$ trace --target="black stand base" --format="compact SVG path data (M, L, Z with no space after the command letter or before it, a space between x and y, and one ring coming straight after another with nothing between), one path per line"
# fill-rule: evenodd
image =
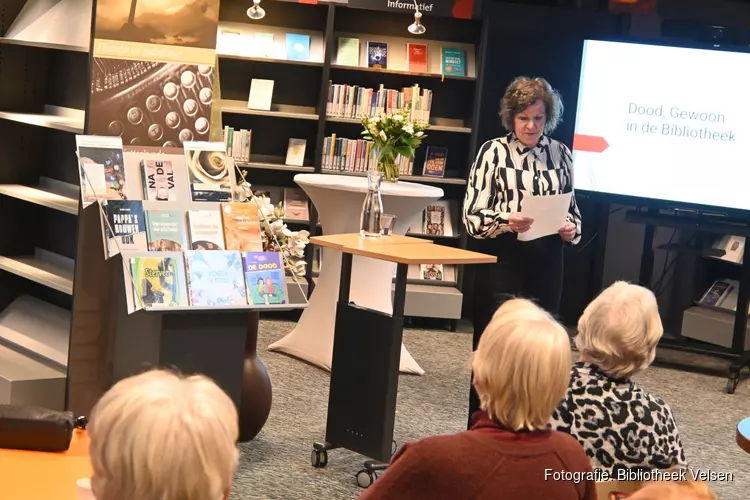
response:
M735 391L740 381L742 369L746 367L750 368L750 351L745 351L739 358L739 359L732 363L729 368L729 375L726 386L725 391L728 394L734 394Z

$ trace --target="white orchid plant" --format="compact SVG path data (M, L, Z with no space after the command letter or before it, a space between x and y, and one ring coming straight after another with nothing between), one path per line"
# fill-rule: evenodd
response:
M430 124L412 121L408 105L406 108L395 110L389 113L385 113L372 117L365 115L360 119L364 129L361 133L364 139L373 141L377 154L377 170L383 172L386 180L397 180L399 176L399 170L396 161L397 155L413 159L415 151L426 137L424 133Z
M238 198L242 201L257 203L261 220L263 251L280 252L286 269L293 275L297 277L304 277L306 273L305 249L309 242L310 233L306 230L291 231L284 222L285 211L281 202L277 205L272 204L268 197L262 194L257 195L252 192L251 185L245 181L238 186Z

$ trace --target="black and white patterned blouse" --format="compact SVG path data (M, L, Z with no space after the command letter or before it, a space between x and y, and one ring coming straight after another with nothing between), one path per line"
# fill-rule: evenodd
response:
M512 231L507 221L511 213L521 211L524 196L563 194L573 191L572 156L570 150L561 142L542 136L537 146L533 148L526 147L513 133L485 142L480 149L470 173L463 208L463 222L470 236L481 239L494 237L501 233ZM577 230L572 244L579 243L581 234L581 216L573 195L567 218L569 222L575 223Z
M682 444L675 420L669 407L663 400L640 389L631 381L610 378L595 365L578 362L572 368L570 386L566 395L552 416L551 428L568 433L577 439L591 459L594 466L617 474L616 470L637 468L664 469L674 466L686 466L686 461Z

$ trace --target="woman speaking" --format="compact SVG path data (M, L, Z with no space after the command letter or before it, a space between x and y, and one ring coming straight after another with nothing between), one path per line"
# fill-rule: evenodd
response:
M573 193L572 158L570 150L562 143L548 137L561 120L563 105L559 95L544 78L518 77L510 84L501 101L500 115L503 127L510 132L506 135L489 141L482 145L470 172L463 208L463 222L471 238L472 249L497 256L497 264L483 267L475 272L475 285L473 305L473 347L475 351L481 335L499 306L511 297L520 296L534 300L543 308L553 314L558 313L562 291L563 267L563 243L579 243L581 232L581 217L573 194L566 221L556 234L525 242L518 241L517 234L528 231L534 221L521 213L524 197ZM469 418L479 408L479 402L472 387L470 399Z

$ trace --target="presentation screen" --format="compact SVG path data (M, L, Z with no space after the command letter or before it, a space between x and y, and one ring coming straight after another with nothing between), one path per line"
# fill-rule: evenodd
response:
M742 95L750 82L750 54L742 53L638 44L587 40L584 44L573 148L575 189L650 199L695 206L699 205L750 211L750 155L750 100Z

